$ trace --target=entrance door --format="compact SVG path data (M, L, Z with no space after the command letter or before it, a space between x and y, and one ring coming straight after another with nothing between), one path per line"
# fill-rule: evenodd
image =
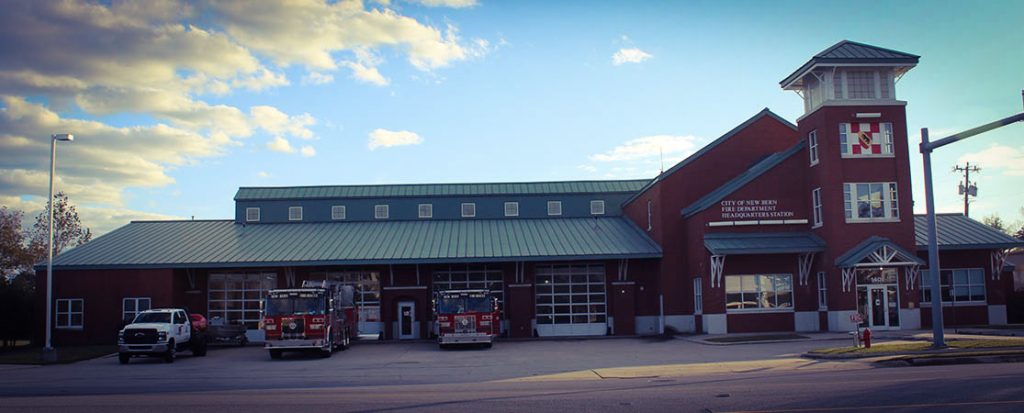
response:
M898 289L896 285L870 285L858 287L858 306L860 311L864 316L864 321L867 327L874 329L883 330L899 327L899 320Z
M417 331L415 319L415 303L411 301L403 301L398 303L398 314L399 316L398 323L399 330L398 339L413 339L417 338Z

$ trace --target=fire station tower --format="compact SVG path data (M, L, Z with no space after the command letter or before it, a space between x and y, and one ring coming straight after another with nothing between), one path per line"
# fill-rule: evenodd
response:
M805 113L797 120L798 134L806 140L809 166L807 179L812 207L811 231L825 240L826 248L814 259L812 271L828 306L820 308L819 319L822 326L834 331L852 330L857 313L871 329L918 328L921 322L918 288L919 267L924 262L916 256L905 102L897 99L895 87L901 77L917 64L919 56L850 41L842 41L816 55L781 82L782 89L795 91L804 99Z

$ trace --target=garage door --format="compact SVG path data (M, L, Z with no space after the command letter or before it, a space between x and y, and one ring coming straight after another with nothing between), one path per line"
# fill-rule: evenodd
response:
M261 302L267 291L277 287L276 273L228 273L226 274L210 274L209 280L208 311L207 316L212 323L237 324L245 325L247 329L246 335L250 341L260 341L264 340L263 331L258 328L260 317Z
M570 265L540 265L536 269L536 328L539 336L568 336L603 335L607 334L605 279L604 266L599 264L588 264Z

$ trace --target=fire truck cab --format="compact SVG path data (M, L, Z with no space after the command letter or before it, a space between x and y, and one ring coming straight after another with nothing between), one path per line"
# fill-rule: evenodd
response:
M272 359L279 359L284 351L318 351L322 357L329 357L335 349L345 350L349 346L351 339L357 335L358 312L354 300L354 287L331 281L304 281L301 288L279 289L270 290L264 302L262 324L266 334L265 347Z
M436 292L434 298L435 330L439 345L443 348L455 344L483 344L489 348L500 331L500 308L496 297L492 296L488 290L444 290Z

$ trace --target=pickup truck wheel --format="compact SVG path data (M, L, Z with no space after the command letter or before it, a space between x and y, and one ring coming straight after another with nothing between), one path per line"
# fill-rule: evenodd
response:
M269 349L269 354L272 359L280 359L282 356L282 352L281 350L277 350L271 349L270 351Z
M176 355L176 345L173 340L168 342L168 349L164 355L163 359L165 363L173 363Z
M128 364L130 359L130 355L126 353L119 353L118 355L118 359L120 364Z

